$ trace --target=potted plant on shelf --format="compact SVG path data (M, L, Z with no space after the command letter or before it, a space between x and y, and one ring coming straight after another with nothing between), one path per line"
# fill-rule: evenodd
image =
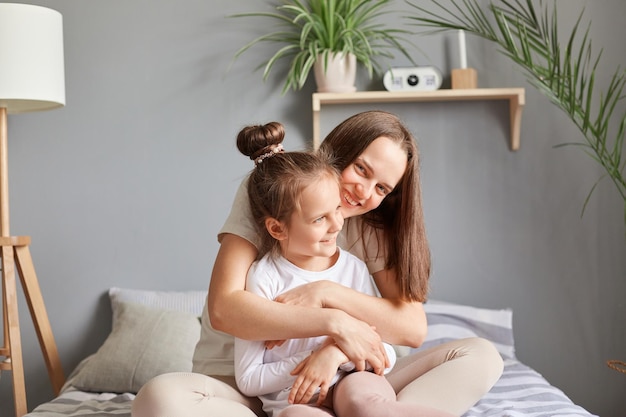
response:
M276 30L256 38L244 46L235 55L235 59L258 43L265 42L274 43L280 46L273 55L258 67L264 68L262 79L266 80L275 64L282 60L288 60L289 64L282 93L292 90L300 90L304 85L312 68L315 73L318 91L347 92L355 90L356 65L359 63L367 69L370 78L381 70L377 58L393 58L392 51L398 51L415 64L404 45L412 45L406 36L412 33L407 30L384 25L380 20L382 15L391 14L387 7L392 0L284 0L275 6L273 12L256 12L236 14L230 17L243 17L266 18L280 26Z

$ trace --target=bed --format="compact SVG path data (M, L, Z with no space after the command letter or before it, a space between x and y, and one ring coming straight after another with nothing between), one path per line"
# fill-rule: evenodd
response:
M97 352L83 360L70 375L60 395L54 399L38 406L25 417L130 417L131 404L136 393L143 383L158 374L175 371L190 371L193 352L200 330L199 318L205 301L205 291L172 292L111 288L109 292L113 314L112 331ZM552 385L536 371L517 360L515 354L511 311L487 309L433 301L429 301L425 306L429 323L429 335L422 349L454 339L476 336L487 338L493 342L503 357L505 366L503 375L490 392L469 410L463 417L485 416L502 417L533 416L594 416L575 404L560 390ZM163 343L174 339L176 343Z

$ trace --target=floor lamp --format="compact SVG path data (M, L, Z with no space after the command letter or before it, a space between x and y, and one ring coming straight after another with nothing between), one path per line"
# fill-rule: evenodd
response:
M0 371L10 370L12 374L15 409L17 417L26 414L27 410L23 363L18 315L16 276L19 276L54 390L58 395L65 379L29 250L30 236L11 236L9 229L8 170L8 141L7 114L46 110L64 106L65 100L62 15L56 11L38 6L23 4L0 3L0 240L2 268L3 344L0 348Z

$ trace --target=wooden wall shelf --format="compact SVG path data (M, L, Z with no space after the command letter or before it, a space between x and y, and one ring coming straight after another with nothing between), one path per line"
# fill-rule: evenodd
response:
M518 150L520 145L520 132L522 111L525 103L525 88L479 88L477 89L445 89L433 91L417 92L362 91L351 93L314 93L312 97L313 121L313 145L316 150L320 143L320 113L322 105L354 104L365 103L390 103L413 102L454 101L508 100L510 112L510 149L514 151Z

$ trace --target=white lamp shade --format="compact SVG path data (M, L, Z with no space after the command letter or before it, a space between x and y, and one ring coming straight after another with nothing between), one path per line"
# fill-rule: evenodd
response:
M0 3L0 107L6 108L8 113L18 113L51 109L65 105L64 58L62 16L59 12L45 7L23 4Z

